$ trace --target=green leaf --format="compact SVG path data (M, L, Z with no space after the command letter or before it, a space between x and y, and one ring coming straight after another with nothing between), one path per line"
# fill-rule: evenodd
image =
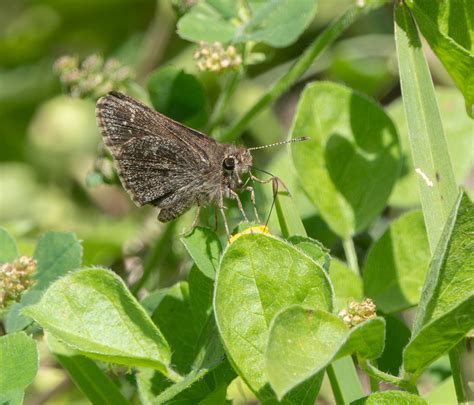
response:
M47 232L40 237L36 246L33 257L37 262L36 270L33 276L35 283L22 297L21 302L13 305L6 319L6 328L8 332L18 331L27 327L33 321L20 313L22 309L39 301L43 293L53 281L80 267L82 258L82 248L80 243L74 234L69 232Z
M474 206L465 193L461 193L450 216L444 229L430 266L428 274L422 293L422 297L417 312L412 332L412 337L404 352L404 369L416 376L432 362L454 346L474 327L474 279L471 272L474 267L474 257L472 253L474 249Z
M282 235L287 238L293 235L299 235L306 236L306 231L297 208L293 199L286 191L278 191L275 200L275 206Z
M11 262L19 256L18 248L14 239L4 228L0 227L0 263L6 263Z
M383 392L377 392L370 395L364 398L351 402L351 405L389 405L393 404L420 405L426 405L427 403L424 399L416 395L407 392L401 391L385 391Z
M80 243L73 233L65 232L46 232L39 240L34 253L34 258L37 262L37 266L34 278L37 280L31 290L43 291L55 280L65 275L72 270L78 269L81 265L82 250Z
M151 76L148 83L148 89L152 103L155 109L165 115L177 121L185 123L192 126L200 126L205 119L207 98L203 86L199 80L194 75L186 73L181 69L170 66L156 70Z
M269 2L263 2L259 0L248 0L251 11L251 18L243 24L243 29L238 30L235 38L236 42L246 42L251 41L262 42L274 47L284 47L293 43L299 37L312 21L316 13L318 1L314 0L302 0L296 1L280 0L276 0Z
M201 271L197 270L197 266L193 266L188 276L190 306L195 324L202 327L206 322L212 310L212 301L214 284L212 280L205 276Z
M39 362L38 352L36 342L30 337L23 332L19 332L0 337L0 362L1 366L0 379L0 401L17 401L21 397L24 390L33 380L37 373Z
M415 24L407 7L402 3L397 3L395 11L395 32L402 94L407 122L414 167L418 178L418 185L431 251L435 249L447 218L456 200L457 190L449 156L446 152L447 148L446 141L429 70L424 56L420 39Z
M329 268L331 257L327 248L322 244L318 241L309 237L303 236L298 236L296 235L289 238L287 240L297 247L309 256L318 264L327 271Z
M375 102L343 86L328 82L318 82L306 86L298 105L291 131L293 138L303 135L308 136L311 140L294 144L291 149L293 160L303 187L312 202L329 225L344 240L363 230L378 216L385 205L399 171L400 161L400 154L396 130L391 120Z
M138 383L140 395L143 403L167 403L172 400L175 401L192 399L196 403L200 400L205 397L217 387L223 385L227 386L235 377L235 373L225 359L224 352L219 337L213 315L211 316L205 326L200 337L197 341L193 351L195 358L190 372L177 382L172 384L162 376L152 372L151 370L142 369L138 375Z
M130 404L127 400L108 376L99 368L95 362L79 354L66 346L49 334L48 337L48 346L60 364L67 372L74 383L93 404Z
M272 387L280 398L299 384L323 370L336 356L341 357L356 352L365 359L374 359L380 356L383 351L385 334L385 323L383 318L375 318L364 322L351 329L338 317L325 311L308 309L301 306L293 306L283 310L273 319L269 331L268 346L265 354L267 374Z
M474 142L474 133L472 129L472 120L464 113L464 99L457 89L445 87L435 87L436 96L445 133L448 149L452 162L456 183L468 187L469 174L474 167L470 151ZM414 170L412 154L410 148L409 138L402 97L390 104L388 111L398 129L402 150L402 170L388 202L393 206L403 208L415 207L420 205L420 200L417 183L417 175ZM474 188L466 190L474 197Z
M213 280L219 264L220 256L222 252L222 247L219 239L215 232L207 228L201 227L196 227L187 235L180 239L190 255L199 269L204 275Z
M398 375L403 361L403 351L410 338L411 332L405 323L394 316L390 315L383 315L386 322L386 333L385 348L381 357L377 359L377 367L382 371L394 375Z
M474 8L470 0L450 0L442 2L434 2L430 0L407 0L407 4L410 8L421 31L431 47L465 97L466 112L474 119L474 74L474 35Z
M350 301L361 301L364 297L362 279L347 266L342 262L334 258L330 261L329 270L329 275L334 289L335 301L335 313L347 307Z
M82 354L95 359L131 366L151 367L165 374L171 357L168 345L161 333L153 323L144 310L130 293L121 279L111 271L100 269L84 269L70 274L56 281L46 292L39 303L24 309L23 313L31 317L47 331Z
M365 292L367 296L373 299L379 309L386 313L398 312L415 305L419 302L421 292L428 269L431 257L422 212L418 211L412 211L401 216L391 223L389 227L373 245L367 255L363 273Z
M224 43L229 42L240 43L250 41L262 42L273 47L284 47L293 44L308 26L316 14L317 0L300 0L296 2L285 0L277 0L269 2L263 2L259 0L249 0L241 4L241 10L233 3L226 0L201 0L178 21L178 34L183 38L195 42L203 41ZM242 8L244 3L248 5L249 9ZM250 17L243 17L246 13Z
M194 320L190 305L188 282L182 281L167 289L165 294L156 308L152 316L152 320L157 326L170 346L172 353L171 362L177 371L181 374L187 373L195 357L196 344L201 332L202 324L199 329Z
M236 370L249 387L263 400L275 398L268 385L268 380L266 376L264 352L266 347L269 326L272 319L281 309L294 304L299 304L328 311L332 311L332 290L327 276L323 269L311 259L290 244L270 236L259 234L247 234L240 237L227 248L222 259L215 286L214 307L218 328L227 354ZM317 392L318 384L314 381L289 394L288 401L304 401L300 403L313 403Z

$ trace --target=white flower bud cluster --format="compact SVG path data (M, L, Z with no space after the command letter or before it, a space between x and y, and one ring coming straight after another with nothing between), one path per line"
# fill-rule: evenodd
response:
M72 97L85 97L90 96L95 97L99 97L115 89L121 89L125 84L133 78L129 68L120 64L116 59L109 59L105 61L98 55L94 54L89 56L80 64L78 57L68 56L64 56L58 59L54 65L54 70L59 76L61 82Z
M200 42L199 47L194 54L194 59L196 60L198 68L202 71L209 71L217 73L220 73L227 70L238 68L242 63L242 57L237 51L235 47L231 45L226 48L219 42L215 42L211 44L204 42Z
M369 298L365 298L361 303L354 301L350 302L348 308L344 309L339 312L338 317L342 319L349 327L355 326L369 319L376 317L376 306L374 302Z
M36 269L36 260L26 256L21 256L13 262L0 265L0 308L4 308L12 302L19 302L22 293L33 284L32 274Z

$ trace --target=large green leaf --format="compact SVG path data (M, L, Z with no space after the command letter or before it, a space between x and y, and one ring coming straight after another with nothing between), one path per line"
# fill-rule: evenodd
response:
M21 396L23 391L33 380L38 370L39 360L36 342L30 337L23 332L19 332L0 337L0 362L1 366L0 379L0 403L10 401L14 401Z
M395 14L395 33L399 66L401 88L414 166L417 174L419 191L431 252L435 249L447 218L456 200L457 188L447 150L446 141L429 70L423 53L421 41L415 24L408 8L404 3L396 3Z
M95 359L131 366L141 366L154 368L166 374L171 355L168 344L161 333L148 316L144 310L130 293L121 279L110 271L102 269L86 269L69 274L53 283L43 296L40 302L23 310L26 315L31 317L47 331L81 353Z
M237 43L251 41L262 42L275 47L282 47L290 45L297 39L311 22L316 12L317 0L276 0L265 2L258 0L249 0L245 2L233 2L226 0L201 0L178 21L178 34L185 39L196 42L202 41L213 42L232 42ZM245 3L249 8L244 7Z
M405 214L395 220L384 233L373 245L368 253L363 272L365 294L374 300L378 308L386 313L398 312L415 305L419 302L421 291L428 269L431 256L422 213L421 211L414 211Z
M440 114L445 132L448 149L450 155L457 184L469 187L469 176L474 167L471 150L474 143L473 121L464 113L464 100L459 91L454 88L444 87L435 88ZM389 201L390 205L402 208L409 208L419 206L420 200L417 183L417 175L414 170L413 159L411 152L407 124L402 99L400 98L390 104L387 111L392 118L398 130L402 151L402 169ZM471 188L466 191L474 198L474 189L471 184Z
M48 346L60 364L68 373L75 384L93 404L116 405L130 404L120 391L118 387L112 381L99 367L95 362L79 354L56 339L50 334L48 337Z
M404 352L404 361L403 366L406 371L417 375L432 362L449 350L467 334L474 326L474 279L472 275L474 267L474 237L474 206L465 193L461 193L447 222L432 260L416 316L412 332L412 337Z
M307 85L299 101L291 132L293 137L308 136L311 140L293 145L291 149L294 163L305 191L324 219L337 234L345 239L363 230L378 216L385 205L399 172L400 162L400 154L396 130L391 120L375 102L343 86L333 83L324 82Z
M33 276L36 283L22 296L21 302L13 305L8 314L6 320L6 328L8 332L19 331L31 324L32 320L20 313L23 307L37 303L43 293L53 281L65 275L72 270L77 269L81 266L82 254L82 249L81 244L73 233L67 232L46 232L39 240L35 249L33 257L37 262L36 270Z
M453 79L457 86L464 95L467 113L473 117L474 93L474 7L471 0L449 0L445 1L419 0L407 0L408 5L413 13L418 26L431 47Z
M218 327L226 351L235 369L262 401L275 397L269 387L266 373L264 353L266 348L269 326L272 319L279 311L288 306L298 304L327 311L332 311L332 289L325 271L312 259L290 244L270 236L259 234L243 235L230 245L224 253L216 281L214 300L214 308ZM318 385L317 381L313 380L289 394L285 400L301 403L314 403Z
M20 255L15 241L5 229L0 227L0 264L3 263L11 262Z
M362 323L351 329L338 317L325 311L308 309L301 306L293 306L279 313L272 321L269 332L268 345L265 356L266 360L267 374L271 385L280 399L290 390L321 371L337 356L341 357L356 352L364 359L375 359L381 355L384 347L385 325L383 318L375 318Z

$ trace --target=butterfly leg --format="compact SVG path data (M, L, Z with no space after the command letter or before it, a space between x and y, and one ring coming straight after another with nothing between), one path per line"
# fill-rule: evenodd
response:
M257 210L256 201L255 197L255 193L253 187L249 186L248 186L244 189L247 191L249 191L252 204L254 212L255 217L257 222L260 223L260 219Z
M237 193L234 191L230 189L230 194L232 198L236 200L238 207L243 217L246 222L250 222L249 221L244 210L240 199Z
M252 174L250 172L250 177L252 180L262 184L267 184L271 181L274 189L278 189L278 184L281 184L288 194L291 196L291 194L289 190L285 184L279 177L275 176L274 176L269 179L265 180L260 179L256 177Z
M196 209L195 215L192 223L190 227L185 230L182 234L183 235L189 234L196 226L198 224L200 212L201 210L201 206L198 205Z
M223 197L222 190L219 195L219 200L218 207L220 211L223 218L225 230L226 230L227 239L229 240L230 238L230 234L227 221L225 214L223 202Z

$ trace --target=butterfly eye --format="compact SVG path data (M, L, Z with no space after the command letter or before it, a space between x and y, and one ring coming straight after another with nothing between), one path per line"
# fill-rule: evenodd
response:
M224 169L229 171L233 170L235 166L235 162L233 157L228 157L223 160L223 167Z

